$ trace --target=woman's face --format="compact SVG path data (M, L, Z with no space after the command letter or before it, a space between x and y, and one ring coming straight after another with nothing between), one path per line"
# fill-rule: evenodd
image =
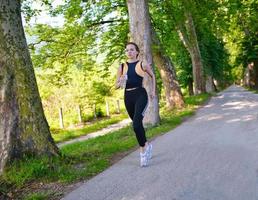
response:
M132 59L136 59L139 52L138 52L133 44L128 44L126 47L125 51L126 53L127 58Z

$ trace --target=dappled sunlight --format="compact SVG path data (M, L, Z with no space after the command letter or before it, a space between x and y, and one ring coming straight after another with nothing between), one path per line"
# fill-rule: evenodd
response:
M249 121L257 119L256 118L256 116L254 115L246 115L242 117L243 121Z
M244 115L238 118L227 120L226 123L227 123L240 122L238 121L245 122L255 120L257 119L257 116L256 115L252 115L248 114L250 115Z
M221 109L223 110L237 110L245 108L253 108L257 106L258 106L258 102L244 101L235 101L233 102L229 102L222 105L221 107L225 107L223 108Z
M233 114L234 113L226 113L222 114L213 114L205 115L201 117L196 118L196 121L206 121L219 120L225 118L225 117ZM248 114L247 115L243 115L243 116L227 120L225 120L226 123L230 123L242 121L243 122L255 120L257 120L257 115L253 114L255 115Z
M241 120L240 118L235 118L237 119L231 119L226 121L226 123L230 123L242 121Z
M205 105L204 108L210 108L214 106L214 104L207 104L209 105Z
M222 118L221 114L220 116L215 116L209 117L208 116L207 121L218 119L221 119Z
M216 98L221 99L225 98L224 97L224 95L218 95L220 96L216 96Z
M220 119L224 116L218 115L217 116L213 116L207 117L206 118L207 121Z
M257 120L258 116L258 112L253 113L255 109L256 111L258 107L258 102L253 99L251 100L247 99L247 96L240 95L236 94L230 95L232 96L236 96L241 97L241 101L238 97L239 100L230 101L226 102L223 102L219 108L213 111L213 113L205 114L201 116L196 118L196 121L211 121L224 119L225 123L243 122L254 121L252 120ZM207 108L211 109L217 104L213 103L204 106L205 110ZM216 102L216 99L220 99L225 97L225 95L221 95L221 96L214 98ZM240 115L236 116L236 113L241 113ZM204 111L207 112L208 110Z
M213 114L208 114L210 115L205 115L201 117L196 118L197 121L208 121L222 119L223 117L223 115Z

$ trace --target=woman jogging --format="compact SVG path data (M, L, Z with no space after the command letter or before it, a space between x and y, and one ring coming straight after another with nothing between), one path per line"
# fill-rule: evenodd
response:
M146 90L142 87L143 79L146 72L152 79L152 90L150 96L151 100L155 95L156 83L154 74L150 65L148 64L144 64L142 61L138 60L139 51L139 47L134 42L129 42L126 46L126 50L127 62L120 65L118 69L116 85L116 88L125 88L124 99L126 109L129 115L133 122L133 128L136 135L137 140L140 146L140 166L143 167L147 166L150 159L152 155L152 144L148 143L146 137L145 132L142 121L143 121L144 114L148 105L148 96Z

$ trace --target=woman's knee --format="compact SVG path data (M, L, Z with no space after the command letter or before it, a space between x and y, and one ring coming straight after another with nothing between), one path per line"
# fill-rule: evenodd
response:
M133 127L135 132L136 130L136 132L142 129L143 128L142 121L133 121Z

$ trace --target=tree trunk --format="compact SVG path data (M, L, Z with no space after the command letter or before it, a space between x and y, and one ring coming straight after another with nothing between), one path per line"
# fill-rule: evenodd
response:
M190 96L193 96L194 94L193 86L193 82L192 78L188 80L188 92Z
M154 53L154 60L157 65L160 72L165 91L166 101L166 105L169 109L173 109L174 107L181 108L184 106L184 102L182 93L178 82L176 76L175 72L174 72L172 63L170 59L170 58L167 57L163 55L159 52L155 52L157 53Z
M200 51L199 49L197 37L194 24L192 17L190 13L185 13L186 16L185 29L182 24L178 26L178 30L180 38L188 51L190 55L192 63L193 72L194 90L194 94L206 93L205 84L205 80L203 70L203 66Z
M254 61L249 63L247 69L247 71L246 69L248 75L246 76L248 77L247 80L247 86L251 87L250 88L258 90L258 60L254 60Z
M255 70L255 87L254 87L257 91L258 89L258 59L257 59L253 61Z
M138 44L141 51L139 57L142 60L147 63L152 63L153 57L152 59L151 44L151 32L150 19L148 7L148 0L127 0L127 3L129 16L130 32L131 40ZM145 115L144 119L144 123L154 125L159 123L160 119L159 112L158 95L153 99L148 101L148 108ZM151 78L147 75L144 79L144 87L146 88L148 95L150 94L152 82Z
M250 87L250 76L249 63L248 66L245 68L244 73L244 78L243 82L244 86Z
M50 134L49 127L44 114L37 86L33 68L27 46L21 18L20 1L18 0L11 0L7 1L1 1L0 6L0 90L0 175L4 169L13 159L20 158L25 155L57 155L59 152Z
M206 92L205 87L205 83L203 73L203 67L201 59L201 57L199 49L195 48L193 48L190 53L192 62L193 70L194 89L194 93L195 95L197 94L204 93Z
M167 108L172 109L175 107L180 108L184 107L184 102L182 93L179 84L177 80L175 69L171 60L171 59L162 52L162 47L158 38L154 30L152 28L152 40L156 47L154 49L153 55L155 64L156 64L160 73L164 88L165 89L166 103Z
M207 76L206 81L206 91L209 92L214 92L215 90L212 76Z

